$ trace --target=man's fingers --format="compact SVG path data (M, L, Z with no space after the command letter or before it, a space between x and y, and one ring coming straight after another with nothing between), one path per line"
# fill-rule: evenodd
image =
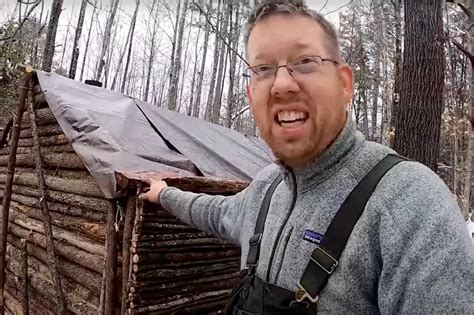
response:
M150 192L145 192L147 193L143 193L138 196L139 199L141 200L145 200L150 201Z

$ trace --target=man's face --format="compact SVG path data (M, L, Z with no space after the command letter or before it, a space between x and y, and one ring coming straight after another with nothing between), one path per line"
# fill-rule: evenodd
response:
M334 141L344 125L346 117L346 106L353 94L353 71L346 65L339 65L326 61L309 73L298 73L294 71L292 76L284 67L279 68L274 79L249 79L248 96L255 119L262 135L276 156L291 167L300 168L311 162ZM252 67L264 64L284 65L303 56L299 63L306 63L309 59L304 59L304 56L317 56L333 59L337 56L331 56L327 47L327 37L317 22L308 17L295 14L276 14L257 23L251 32L248 43L248 62Z

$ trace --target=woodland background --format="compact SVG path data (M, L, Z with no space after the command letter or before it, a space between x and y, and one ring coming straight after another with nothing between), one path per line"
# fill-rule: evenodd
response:
M245 97L243 32L247 15L259 1L253 0L68 0L5 0L0 0L0 127L6 124L16 103L19 79L23 73L15 68L17 64L32 64L35 68L55 72L76 80L94 79L102 82L104 88L118 91L158 106L229 127L249 135L259 136ZM474 1L389 0L342 1L308 1L312 8L320 11L337 25L343 58L354 68L357 88L350 108L359 130L369 139L392 147L400 153L424 163L437 172L457 197L465 217L473 207L473 160L474 142L473 127L474 121L471 55L474 14Z

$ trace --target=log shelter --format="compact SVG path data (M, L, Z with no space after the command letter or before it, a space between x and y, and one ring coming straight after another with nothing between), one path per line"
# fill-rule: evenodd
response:
M143 190L143 179L162 178L170 185L188 191L211 194L232 195L244 189L258 171L270 163L273 158L267 147L258 139L245 136L231 130L144 103L119 93L67 79L58 75L36 71L27 65L19 87L19 97L12 120L4 129L0 143L0 196L2 200L2 228L0 236L0 312L8 314L214 314L222 310L240 270L240 249L230 242L219 240L186 224L157 206L141 202L137 197Z

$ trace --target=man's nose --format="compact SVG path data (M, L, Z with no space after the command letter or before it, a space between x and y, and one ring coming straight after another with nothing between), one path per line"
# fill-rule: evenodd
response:
M274 96L281 95L286 93L295 92L299 91L299 87L298 83L295 79L290 73L290 70L286 67L279 67L275 75L275 79L270 93Z

